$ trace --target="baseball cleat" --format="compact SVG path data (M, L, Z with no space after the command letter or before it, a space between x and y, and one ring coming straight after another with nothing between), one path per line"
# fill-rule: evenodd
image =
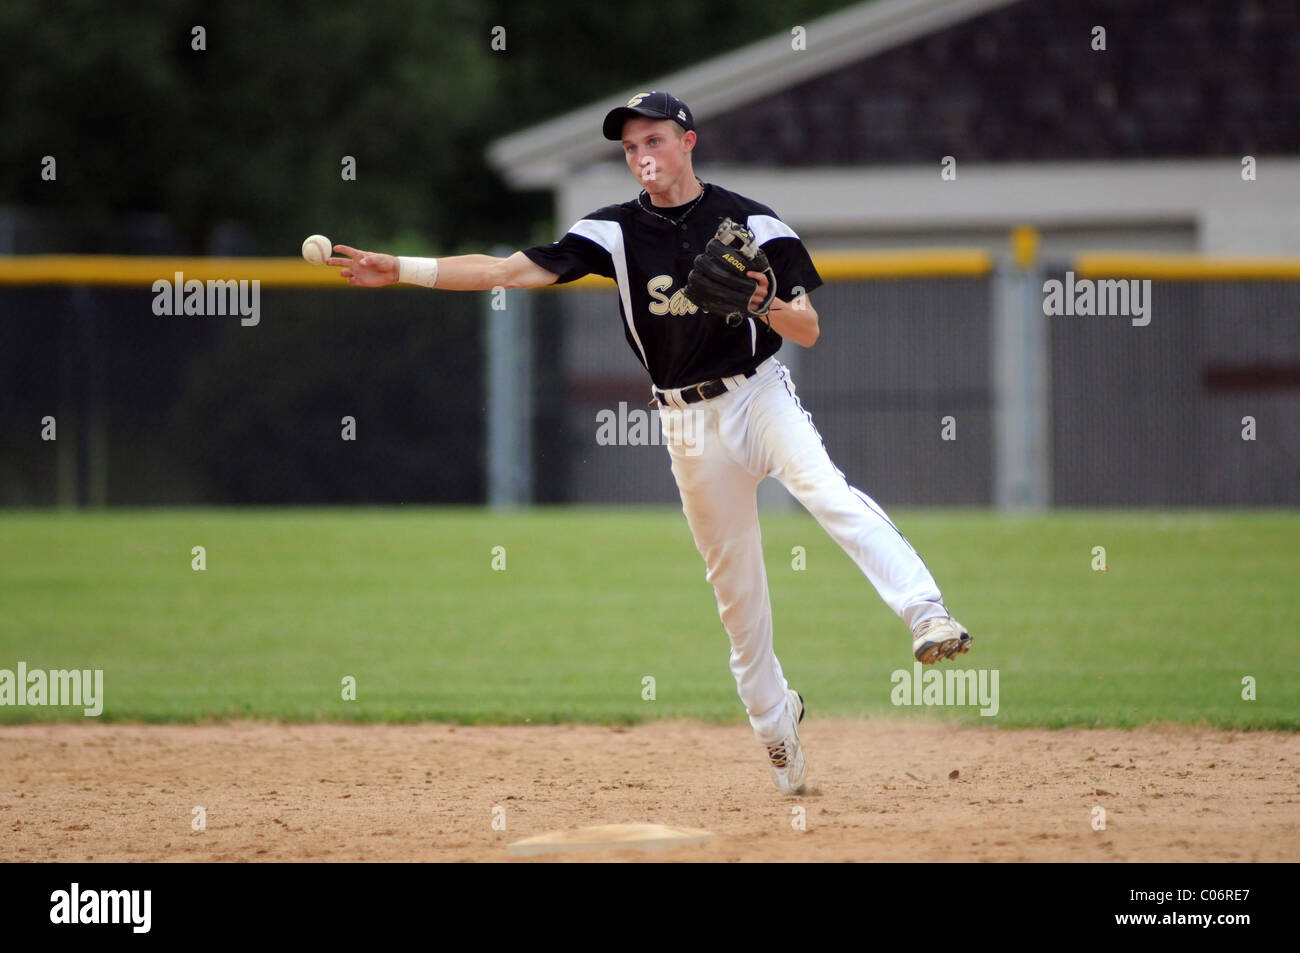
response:
M804 715L803 697L793 690L788 690L786 705L776 728L777 734L775 740L765 743L773 779L779 791L784 795L795 795L803 793L806 770L806 762L798 734L798 726Z
M952 659L955 655L968 652L973 638L962 624L950 617L927 620L919 625L913 643L913 656L923 664L931 664L943 659Z

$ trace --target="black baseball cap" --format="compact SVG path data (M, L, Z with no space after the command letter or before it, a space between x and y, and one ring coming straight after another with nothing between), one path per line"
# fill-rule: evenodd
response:
M621 141L622 128L627 119L640 117L654 119L665 119L675 121L687 132L694 128L693 118L689 108L685 103L665 91L652 91L638 94L629 99L626 105L611 110L604 119L603 132L605 138L612 141Z

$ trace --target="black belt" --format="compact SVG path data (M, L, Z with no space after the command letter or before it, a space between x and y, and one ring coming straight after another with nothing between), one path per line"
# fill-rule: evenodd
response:
M727 392L728 388L724 380L720 378L678 389L681 401L689 405L718 397ZM665 392L657 388L652 388L652 393L655 399L661 406L669 407L673 404L664 397ZM752 378L757 372L755 368L739 374L727 376L734 377Z

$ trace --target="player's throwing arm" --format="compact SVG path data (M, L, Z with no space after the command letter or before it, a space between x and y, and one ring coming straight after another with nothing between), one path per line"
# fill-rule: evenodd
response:
M360 250L347 245L337 244L332 247L337 256L326 259L325 264L341 268L340 276L353 286L380 287L401 282L444 290L465 291L480 291L498 288L534 288L555 283L557 275L537 265L519 251L505 258L477 254L438 258L405 257Z

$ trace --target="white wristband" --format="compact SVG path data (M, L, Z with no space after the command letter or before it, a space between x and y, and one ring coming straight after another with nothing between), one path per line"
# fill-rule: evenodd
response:
M434 258L404 257L399 255L398 259L399 269L399 282L419 285L430 288L434 288L438 274L438 259Z

